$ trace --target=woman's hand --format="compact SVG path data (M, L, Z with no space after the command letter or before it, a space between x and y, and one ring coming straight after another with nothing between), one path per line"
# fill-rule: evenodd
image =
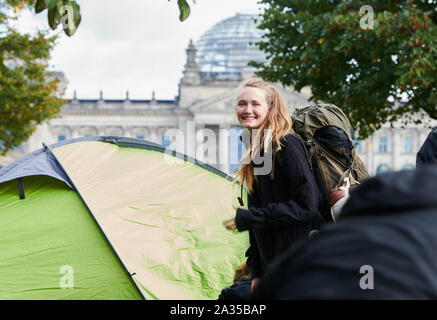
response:
M236 222L235 219L236 219L235 217L228 220L223 221L223 224L227 230L229 230L235 233L239 231L238 230L236 226ZM233 204L233 207L236 211L238 208L239 207Z
M259 282L259 277L255 278L253 278L251 282L251 291L250 289L251 295L257 286L258 286Z

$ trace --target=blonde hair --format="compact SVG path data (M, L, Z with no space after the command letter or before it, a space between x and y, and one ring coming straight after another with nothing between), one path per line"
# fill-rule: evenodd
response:
M247 261L246 259L237 269L234 276L233 283L234 284L239 281L245 279L250 279L250 270L246 263Z
M261 89L265 91L265 96L269 109L268 114L265 120L258 129L256 135L251 138L250 145L246 153L242 158L243 163L241 167L236 173L234 182L238 181L242 184L246 183L246 187L250 193L253 189L253 183L256 178L254 174L254 168L253 159L257 152L264 149L264 130L270 129L272 134L267 136L267 145L272 144L272 149L273 153L278 152L282 147L280 139L292 131L292 121L288 111L287 107L283 98L279 91L273 86L258 78L254 78L249 80L243 85L243 89L248 87Z

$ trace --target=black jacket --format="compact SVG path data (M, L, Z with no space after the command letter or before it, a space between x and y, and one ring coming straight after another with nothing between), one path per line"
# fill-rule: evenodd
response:
M250 270L252 278L261 276L270 264L292 244L298 237L307 236L310 230L319 229L322 221L317 214L320 198L320 193L309 165L303 143L296 136L289 134L284 138L282 150L274 157L274 175L273 180L270 174L258 175L253 187L253 191L249 196L248 210L238 208L236 215L236 224L239 231L249 230L250 246L246 253L248 266Z
M418 152L416 158L416 167L419 168L425 166L423 165L432 164L436 164L437 166L437 128L430 132L430 133Z
M223 289L222 290L218 298L218 300L247 300L250 298L251 280L249 279L243 279L238 281L232 285Z
M437 167L431 167L408 171L385 173L366 181L354 191L345 205L337 224L325 224L319 233L309 240L297 242L273 267L268 277L262 279L255 293L255 298L282 299L437 299L437 196Z

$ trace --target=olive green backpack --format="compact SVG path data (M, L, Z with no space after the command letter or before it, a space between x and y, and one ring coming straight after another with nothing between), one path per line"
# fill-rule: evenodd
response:
M342 110L333 104L315 104L298 110L296 114L292 116L294 132L303 140L307 150L307 155L317 183L321 191L322 201L320 213L325 221L333 221L330 208L330 193L343 185L345 178L349 178L350 184L355 187L361 181L369 176L365 165L355 152L352 140L350 121Z

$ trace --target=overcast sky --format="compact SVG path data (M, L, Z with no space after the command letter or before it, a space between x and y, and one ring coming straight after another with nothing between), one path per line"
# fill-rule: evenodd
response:
M221 20L239 13L260 13L260 7L257 0L197 0L195 5L190 1L192 9L190 17L185 22L180 22L177 0L86 0L78 1L81 7L82 20L76 33L70 38L62 33L52 54L51 69L64 72L68 82L65 98L71 98L75 89L79 99L98 98L99 90L103 90L104 98L121 99L125 97L125 92L129 89L130 99L150 99L155 89L157 99L173 99L177 94L179 81L182 75L186 57L185 51L190 39L197 40L208 29ZM22 31L31 32L37 29L48 28L47 11L36 15L29 12L21 12L18 26ZM62 25L55 32L60 33Z

